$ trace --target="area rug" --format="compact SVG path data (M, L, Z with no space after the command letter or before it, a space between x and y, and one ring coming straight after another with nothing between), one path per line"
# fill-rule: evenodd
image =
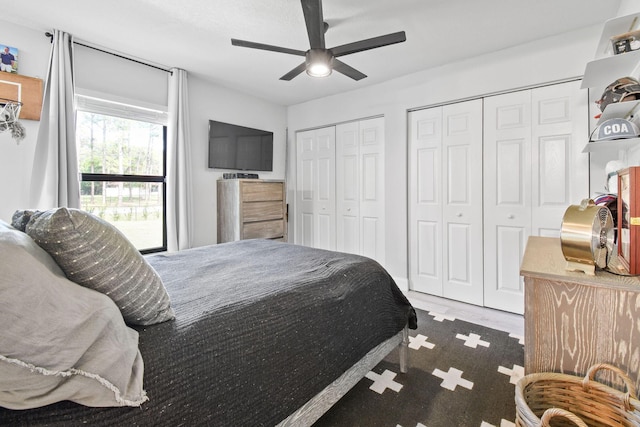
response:
M524 338L435 313L418 310L418 330L410 330L410 368L407 374L400 373L398 354L396 349L380 363L329 411L315 423L315 427L515 427L515 404L514 400L515 384L524 374Z

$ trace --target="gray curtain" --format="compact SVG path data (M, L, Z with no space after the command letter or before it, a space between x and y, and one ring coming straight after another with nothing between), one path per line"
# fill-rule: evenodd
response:
M166 181L167 212L166 216L167 226L167 251L176 251L191 248L191 217L192 213L191 204L190 145L188 99L187 72L177 68L173 68L169 80L168 106L169 120L167 131L167 172Z
M40 124L36 144L30 190L30 208L45 209L62 206L76 208L80 208L80 187L76 146L75 125L73 57L73 41L71 35L54 29L48 74L45 84Z

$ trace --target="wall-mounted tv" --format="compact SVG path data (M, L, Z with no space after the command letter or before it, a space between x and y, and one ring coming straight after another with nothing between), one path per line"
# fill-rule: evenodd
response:
M258 171L273 171L273 132L256 129L210 120L209 125L209 153L208 164L209 168Z

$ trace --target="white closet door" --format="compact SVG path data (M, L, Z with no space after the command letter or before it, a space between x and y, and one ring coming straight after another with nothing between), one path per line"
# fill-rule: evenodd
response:
M411 289L478 305L483 305L482 186L482 100L475 100L455 104L415 111L409 114L409 169L410 215L409 219L410 245L410 283Z
M587 94L579 88L579 82L570 82L525 91L485 98L485 183L485 306L523 314L524 307L523 280L520 276L519 268L529 235L559 236L563 216L569 204L578 204L582 198L589 197L588 156L580 152L588 139Z
M443 106L442 115L442 131L443 225L443 243L444 283L443 296L451 299L483 306L483 217L482 155L483 151L482 130L482 99Z
M485 122L484 157L484 218L485 230L484 234L485 250L485 306L522 314L524 305L523 284L519 272L520 264L528 236L531 232L531 176L532 172L531 149L531 91L523 91L485 98L484 107Z
M410 269L409 274L410 289L438 296L443 296L443 275L442 260L443 250L442 227L443 212L442 205L442 106L410 112L408 118L409 149L408 154L409 180L409 265Z
M360 190L360 201L359 205L360 219L360 254L376 260L381 264L385 265L385 176L384 161L385 137L384 118L381 117L359 121Z
M532 144L533 171L532 180L532 234L539 236L560 237L562 219L567 207L572 204L580 204L581 199L589 197L589 156L581 151L588 140L588 93L580 88L580 81L566 83L534 89L532 93L532 111L533 115Z
M336 125L336 197L337 227L336 246L338 251L356 254L360 254L360 214L359 207L360 191L359 126L357 122Z
M335 126L297 133L297 190L296 235L295 242L302 245L331 250L335 250L336 246L335 166Z
M376 118L336 125L336 170L337 250L366 256L374 259L383 264L385 255L384 188L384 118Z

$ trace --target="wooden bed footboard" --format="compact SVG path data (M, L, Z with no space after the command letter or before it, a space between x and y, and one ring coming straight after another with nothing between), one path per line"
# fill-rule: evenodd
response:
M402 331L372 349L359 361L332 383L275 427L305 427L310 426L326 412L371 370L391 352L397 347L399 348L400 368L401 373L407 373L409 366L408 348L409 340L408 326L405 326Z

